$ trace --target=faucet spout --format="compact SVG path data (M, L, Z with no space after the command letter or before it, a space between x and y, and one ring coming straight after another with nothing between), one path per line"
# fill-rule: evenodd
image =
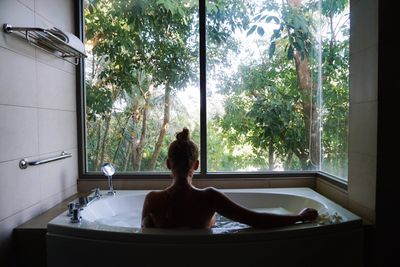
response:
M107 176L108 180L109 191L106 193L109 195L115 195L115 192L113 188L112 180L112 176L115 172L115 168L113 167L111 163L104 163L101 168L103 172L104 175Z
M108 181L109 191L106 193L109 195L115 195L115 192L113 188L112 180L112 176L106 176L108 177Z

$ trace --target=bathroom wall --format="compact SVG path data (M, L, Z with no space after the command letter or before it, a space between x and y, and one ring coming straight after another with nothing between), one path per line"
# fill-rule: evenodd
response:
M12 34L6 34L1 29L0 34L0 257L2 266L12 266L13 249L11 238L13 228L50 208L76 192L78 172L77 161L77 146L75 66L33 47L23 40ZM15 26L42 27L48 28L54 26L64 30L73 32L74 27L73 12L73 0L0 0L0 24L9 23ZM35 160L59 155L63 151L73 153L71 158L21 170L18 166L20 159L25 158Z
M375 219L376 177L377 151L377 125L378 87L378 0L353 0L351 3L351 35L352 41L350 45L350 60L351 64L350 69L350 101L349 132L349 169L348 192L348 208L374 223Z

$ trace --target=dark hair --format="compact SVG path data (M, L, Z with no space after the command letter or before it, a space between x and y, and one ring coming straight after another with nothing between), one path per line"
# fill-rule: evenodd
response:
M172 162L173 166L172 170L179 175L183 176L187 175L189 171L192 167L194 163L198 158L199 153L197 145L192 141L190 140L190 136L188 128L183 128L183 130L176 135L176 140L171 143L168 150L168 159Z

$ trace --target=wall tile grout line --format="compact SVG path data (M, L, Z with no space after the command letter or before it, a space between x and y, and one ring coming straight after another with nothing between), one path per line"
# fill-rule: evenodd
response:
M20 4L24 6L34 12L34 7L32 8L19 0L17 0Z
M43 210L43 209L44 208L40 207L41 203L46 203L46 201L50 199L60 195L64 193L69 193L67 192L77 186L75 185L77 184L73 185L72 185L54 194L49 196L44 199L42 199L25 208L7 216L4 218L0 219L0 224L4 221L10 218L26 211L28 211L27 210L39 205L40 212L39 214L44 212L48 209Z
M72 71L68 71L57 66L47 63L47 61L40 59L37 58L37 49L35 48L34 56L30 56L30 55L26 53L22 53L17 50L12 49L14 48L6 47L0 44L0 48L4 49L24 57L32 59L39 62L40 63L58 70L62 71L71 75L75 75L76 73L75 69ZM58 59L58 58L56 59L61 60L63 59ZM69 63L64 63L67 64L71 64ZM23 41L22 38L21 41ZM29 45L28 43L27 45ZM44 53L46 53L45 51Z
M22 213L27 210L34 207L34 206L38 206L36 205L40 204L41 200L37 201L39 202L36 202L29 206L17 211L18 212L13 213L9 215L4 218L0 219L0 224L4 221L10 218L19 214L20 213Z
M35 109L44 110L53 111L68 112L75 113L76 111L76 110L58 109L54 108L50 108L34 106L21 105L11 104L6 104L0 103L0 106L2 106L16 107L21 108Z

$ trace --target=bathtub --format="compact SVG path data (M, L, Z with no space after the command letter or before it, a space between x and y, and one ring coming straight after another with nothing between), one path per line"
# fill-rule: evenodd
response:
M246 225L230 221L219 215L216 226L210 229L140 229L141 211L145 195L150 191L135 190L117 191L116 196L107 196L103 191L103 197L93 202L81 211L82 220L78 223L71 223L66 211L47 223L47 248L48 266L156 266L160 265L169 266L337 266L363 266L363 231L361 218L312 190L308 188L286 188L282 189L242 189L222 190L232 199L242 205L255 210L284 214L297 213L305 207L316 208L322 216L315 223L301 223L289 226L266 229L254 229Z

